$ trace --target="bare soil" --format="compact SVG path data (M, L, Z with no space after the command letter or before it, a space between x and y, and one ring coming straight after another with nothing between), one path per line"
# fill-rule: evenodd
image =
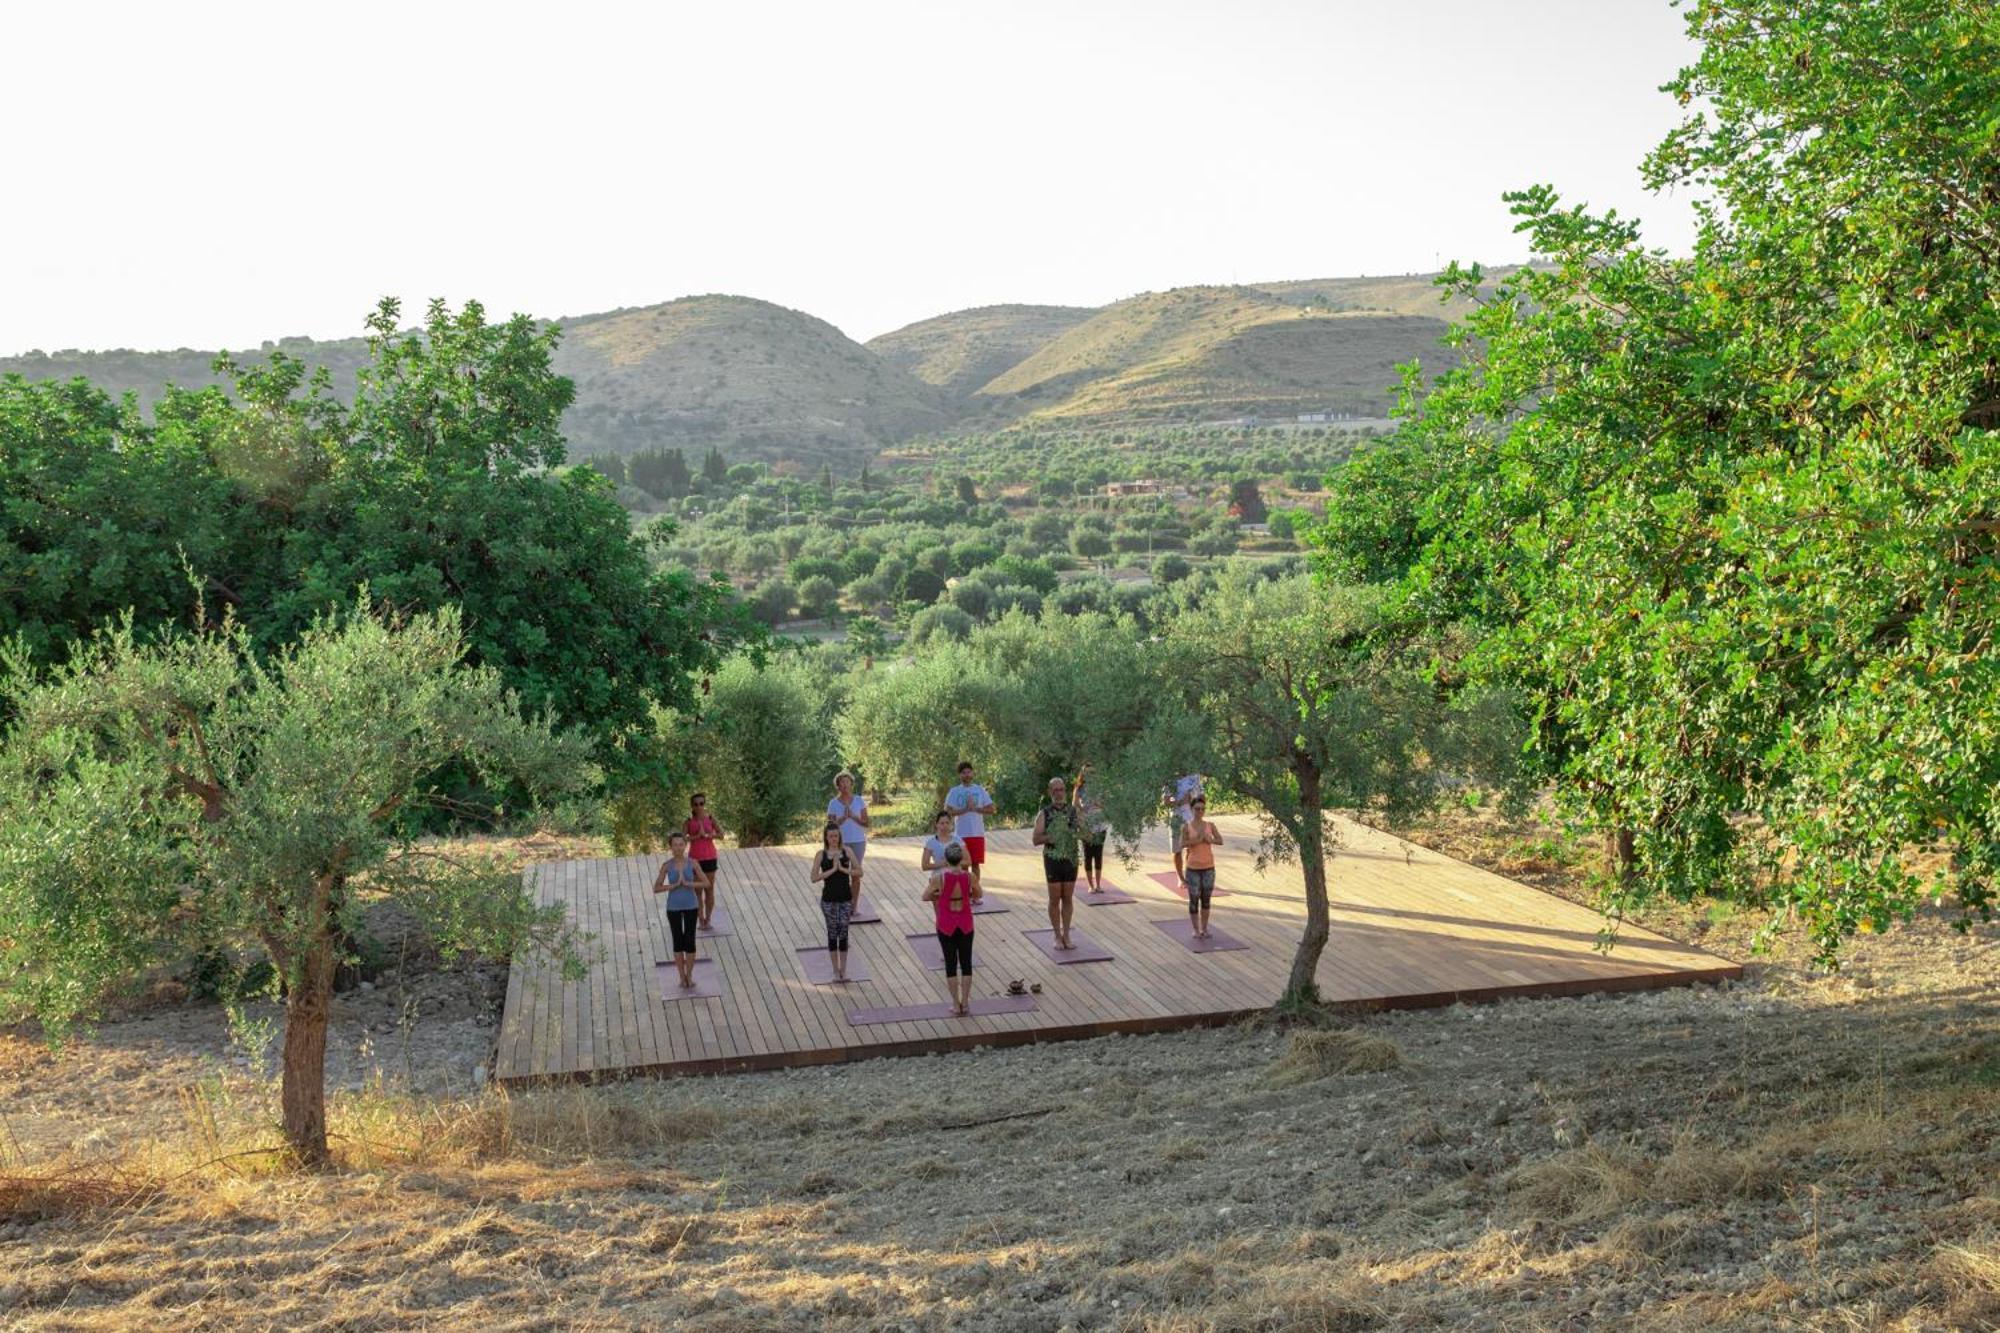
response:
M709 1079L506 1093L475 1085L489 1054L503 971L406 951L404 965L339 1000L330 1069L341 1169L313 1178L285 1173L251 1150L272 1142L272 1087L230 1046L214 1007L173 1000L105 1023L95 1042L52 1054L25 1032L0 1041L0 1326L28 1329L195 1327L1054 1330L1599 1329L1974 1329L2000 1326L2000 930L1955 933L1940 915L1858 942L1840 974L1816 973L1784 939L1738 986L1367 1015ZM1539 826L1467 811L1423 830L1426 843L1584 897L1588 856ZM1756 922L1698 903L1643 922L1737 956Z

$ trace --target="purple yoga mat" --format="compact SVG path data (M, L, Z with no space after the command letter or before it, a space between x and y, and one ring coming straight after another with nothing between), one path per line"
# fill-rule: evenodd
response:
M1075 895L1076 901L1090 906L1111 905L1136 902L1135 898L1119 889L1114 885L1106 883L1102 892L1092 892L1079 885Z
M995 896L988 894L980 899L973 907L973 915L983 915L1005 913L1011 910L1007 904L999 900Z
M1045 955L1058 964L1067 964L1113 960L1113 955L1093 940L1082 930L1072 927L1070 934L1074 947L1066 951L1056 949L1054 929L1026 931L1023 936L1034 943Z
M1153 920L1152 924L1165 933L1175 939L1192 952L1197 954L1246 949L1250 946L1212 926L1207 939L1198 939L1193 936L1193 922L1187 918Z
M808 947L795 950L803 974L810 983L818 985L840 984L835 981L829 951L822 947ZM850 950L847 957L845 981L849 984L872 979L864 960L858 952Z
M860 924L879 923L882 919L873 906L873 894L868 894L856 900L854 913L850 918L850 924Z
M1153 872L1150 877L1162 886L1170 890L1185 901L1187 897L1187 892L1179 877L1173 872ZM1212 897L1229 896L1229 891L1218 886L1213 890Z
M676 967L670 962L655 963L656 979L663 999L667 1001L719 997L724 990L722 973L713 960L701 959L694 964L694 989L680 988Z
M853 1026L926 1020L949 1019L954 1017L952 1006L944 1001L930 1004L848 1011L847 1022ZM998 996L972 999L970 1006L971 1016L1034 1011L1037 1007L1033 996Z
M733 922L726 908L718 904L714 909L710 927L698 927L697 938L714 938L734 935Z
M943 971L945 966L941 945L935 932L907 934L905 938L912 952L928 970Z

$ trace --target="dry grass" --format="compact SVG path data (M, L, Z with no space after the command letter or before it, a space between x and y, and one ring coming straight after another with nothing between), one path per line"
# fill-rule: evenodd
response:
M1274 1085L1286 1086L1315 1081L1337 1075L1380 1072L1396 1068L1402 1064L1402 1055L1395 1045L1379 1037L1348 1028L1302 1029L1290 1033L1284 1054L1270 1067L1269 1078Z
M1999 948L1931 925L1863 942L1842 978L1770 968L1763 986L1331 1017L1318 1029L1266 1024L724 1078L424 1097L377 1080L333 1094L334 1170L306 1177L279 1169L272 1088L222 1066L160 1065L158 1014L110 1025L102 1046L58 1053L0 1040L0 1327L77 1330L201 1327L772 1330L1123 1330L1127 1333L1351 1329L1968 1329L2000 1326ZM1026 1099L1047 1116L979 1126ZM64 1150L48 1127L61 1122L91 1131Z

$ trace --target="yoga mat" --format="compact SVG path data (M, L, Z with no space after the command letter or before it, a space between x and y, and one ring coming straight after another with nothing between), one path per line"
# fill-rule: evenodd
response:
M802 973L810 983L818 985L842 984L835 981L829 951L822 947L809 947L796 950ZM849 950L847 957L847 984L871 980L865 961L857 951Z
M1080 884L1075 895L1076 901L1090 906L1111 905L1136 902L1135 898L1113 885L1106 883L1102 892L1094 892L1084 889Z
M1249 949L1248 945L1211 926L1208 939L1198 939L1193 936L1193 922L1186 918L1154 920L1152 924L1176 940L1193 953L1200 954L1224 951Z
M1168 889L1185 901L1188 895L1178 876L1173 872L1153 872L1150 877L1162 886ZM1213 890L1212 897L1229 896L1230 891L1219 886Z
M725 906L718 904L714 910L710 926L697 928L697 938L712 938L734 936L733 923Z
M667 1001L719 997L724 991L722 974L713 960L699 959L694 966L694 989L680 988L676 967L670 962L655 963L656 979L663 999Z
M848 1011L847 1022L853 1026L954 1018L953 1007L947 1001L930 1004ZM1033 995L974 998L969 1005L971 1016L1033 1011L1037 1008Z
M1085 932L1072 926L1070 933L1074 947L1070 950L1061 951L1056 948L1054 929L1047 929L1022 932L1026 938L1038 946L1045 955L1058 964L1068 964L1112 960L1112 954L1087 936Z
M908 934L904 937L912 952L928 970L943 971L945 967L941 945L934 932Z
M850 924L860 924L879 923L882 919L872 906L873 895L869 894L855 900L855 912L850 918Z

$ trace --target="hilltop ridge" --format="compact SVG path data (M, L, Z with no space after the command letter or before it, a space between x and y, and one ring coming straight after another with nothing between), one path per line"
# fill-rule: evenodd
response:
M851 467L883 446L924 436L1039 421L1086 427L1132 422L1184 422L1325 412L1380 416L1390 403L1398 364L1417 358L1438 368L1452 362L1438 342L1455 310L1441 303L1430 274L1195 286L1138 294L1099 308L1038 304L1000 304L946 312L860 343L811 314L743 295L707 294L555 320L564 333L553 363L578 386L565 426L574 454L623 453L651 446L720 446L730 457ZM82 376L150 407L166 384L197 387L219 382L209 367L216 352L184 348L165 351L61 351L0 358L0 371L34 378ZM368 353L363 339L286 338L236 353L245 362L278 349L330 371L335 392L349 397Z

